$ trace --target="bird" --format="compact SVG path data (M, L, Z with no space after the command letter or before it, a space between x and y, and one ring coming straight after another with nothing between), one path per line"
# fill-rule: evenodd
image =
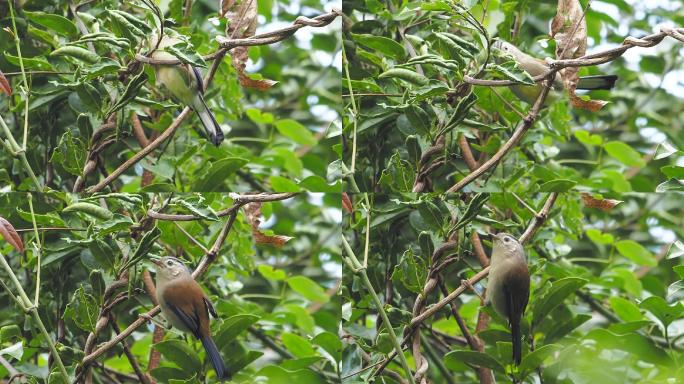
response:
M533 77L545 74L549 69L549 65L543 60L531 56L521 51L515 45L499 39L494 42L493 47L494 48L513 58L520 68L523 69ZM576 89L581 90L609 90L613 88L618 78L616 75L580 76ZM530 104L534 103L540 92L542 85L538 82L535 86L529 85L514 85L510 87L512 92L520 99ZM553 85L554 90L559 91L564 89L564 85L560 74L557 72L554 78Z
M156 266L156 296L162 313L172 326L182 331L190 333L200 340L213 367L219 380L223 381L230 378L224 362L217 347L212 338L209 323L209 314L216 318L217 314L212 304L182 261L174 257L168 256L151 260Z
M191 65L183 63L177 64L155 64L153 66L155 70L156 80L157 84L166 89L173 99L180 103L188 106L196 112L210 140L215 146L219 146L224 138L223 132L214 115L207 105L203 97L204 91L204 86L202 76L198 68ZM153 39L152 47L157 47L149 57L155 60L177 60L177 57L165 49L181 42L178 38L165 35L157 46L156 39Z
M511 331L513 355L513 360L516 366L520 365L522 357L522 347L521 320L529 300L530 277L523 247L512 235L506 233L490 234L493 242L487 288L487 300L498 314L507 320Z

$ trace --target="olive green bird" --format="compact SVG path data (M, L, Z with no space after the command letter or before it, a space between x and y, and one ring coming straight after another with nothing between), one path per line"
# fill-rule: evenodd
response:
M533 77L542 75L548 72L549 68L548 64L543 60L531 56L521 51L515 46L503 40L496 40L493 45L494 48L513 58L517 63L519 68L523 69ZM598 75L596 76L590 76L580 77L576 89L579 90L609 90L613 88L618 77L614 75ZM515 85L510 87L511 91L520 99L529 104L533 104L541 92L542 87L542 83L538 83L534 86L528 85ZM553 90L560 91L564 89L564 85L560 74L557 72L553 82Z
M204 86L202 76L198 68L188 64L181 63L172 65L154 64L157 84L166 89L173 99L182 104L188 106L196 112L210 140L214 145L219 146L224 138L223 132L214 115L207 105L203 97L204 91ZM177 44L181 41L175 37L164 36L156 49L152 54L150 58L158 60L175 60L178 58L164 49ZM156 45L156 40L152 46Z

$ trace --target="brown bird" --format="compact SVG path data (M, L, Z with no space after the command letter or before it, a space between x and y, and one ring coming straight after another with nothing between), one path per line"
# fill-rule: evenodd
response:
M529 299L530 277L523 247L513 236L505 233L491 234L493 246L490 264L489 279L487 289L487 298L497 313L508 320L511 331L513 351L513 360L516 365L520 365L522 356L522 338L520 324Z
M211 303L200 286L193 278L186 266L179 259L172 257L162 257L160 260L151 260L156 266L157 297L162 313L171 325L185 332L189 332L200 340L213 367L219 380L229 379L230 375L226 371L225 365L217 347L212 338L209 326L209 312L216 318L217 315Z

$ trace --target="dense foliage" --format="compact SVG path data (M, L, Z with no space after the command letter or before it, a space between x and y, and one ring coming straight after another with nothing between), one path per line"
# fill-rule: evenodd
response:
M524 73L510 61L496 64L487 39L499 38L510 42L536 58L554 57L555 41L549 39L549 24L556 12L556 1L438 1L402 3L352 0L344 2L344 12L347 17L343 34L346 61L344 65L345 117L344 128L346 165L355 164L355 181L361 191L380 192L423 191L445 191L470 172L466 162L467 152L471 152L477 165L481 165L511 139L513 129L520 124L532 106L521 101L506 87L469 85L464 77L528 81ZM625 55L600 66L581 67L580 75L613 74L620 76L613 91L591 91L591 98L610 101L599 113L571 107L561 92L552 92L555 100L542 110L539 118L501 162L465 189L495 192L507 190L546 191L588 190L613 195L634 191L649 192L682 189L679 181L684 173L678 158L684 145L682 87L676 84L682 73L681 42L667 38L654 47L630 49ZM679 2L606 1L593 1L586 13L588 53L600 52L620 45L628 35L638 38L659 31L660 26L681 26L684 16Z
M546 219L524 246L532 278L530 301L523 322L524 346L522 363L516 377L529 383L537 382L539 374L545 383L661 383L682 381L682 320L684 316L681 287L684 270L679 259L684 255L683 231L681 196L661 194L629 195L611 211L593 208L576 193L558 195ZM344 218L344 234L358 259L365 257L366 225L370 228L366 272L399 339L409 327L415 303L421 297L430 278L438 275L449 293L459 288L463 279L471 278L482 270L474 248L473 233L508 232L519 238L527 228L540 223L531 210L539 212L552 195L540 193L523 197L530 209L524 207L512 193L486 195L463 194L446 197L406 194L368 196L372 208L368 212L363 198L355 202L353 214ZM430 383L477 382L479 372L473 366L491 368L498 382L508 382L507 373L511 374L511 346L508 325L468 288L454 301L455 307L446 306L424 321L420 331L420 350L429 363L427 377ZM346 269L343 280L343 331L346 335L342 374L347 384L367 382L376 375L375 369L394 349L371 295L359 274ZM384 383L408 382L396 357L381 375ZM454 315L454 309L463 321L467 331L485 344L482 352L471 350ZM438 287L426 296L425 308L429 308L445 296ZM410 342L405 352L411 370L415 369L415 354ZM478 294L484 294L485 282L473 285ZM484 239L483 243L488 256L492 244ZM449 241L457 244L444 248Z
M155 256L177 256L193 269L209 257L208 253L231 218L224 211L238 201L221 194L183 195L121 194L84 198L69 194L28 195L15 193L0 196L0 214L18 231L25 247L23 254L4 240L0 246L0 256L7 261L27 295L33 300L39 275L38 313L51 337L56 337L57 349L72 380L84 356L88 335L98 328L104 308L113 316L96 338L95 349L137 320L139 315L153 307L144 278L155 267L148 261ZM341 274L338 243L340 211L335 196L297 195L286 200L262 203L263 223L259 229L264 238L255 234L245 207L240 209L215 259L198 279L220 316L212 321L212 332L236 383L278 383L288 377L302 383L325 383L336 375L341 345L337 335L340 304L335 295ZM213 382L214 376L200 343L191 336L172 330L153 335L154 324L147 324L134 331L125 344L142 370L161 382L192 383ZM0 357L25 378L35 382L48 376L48 345L35 320L3 289L0 293ZM133 369L131 361L120 343L107 350L89 368L97 382L140 382ZM152 220L152 211L196 216L190 221ZM13 295L19 295L6 269L1 269L0 279ZM280 248L264 240L274 236L293 237ZM49 383L60 382L58 365L50 358L52 373ZM3 364L0 368L0 379L11 376ZM119 298L111 307L103 305L113 298ZM155 366L149 366L153 353L157 353ZM35 222L39 236L35 237L33 227ZM3 229L2 236L11 241Z
M150 49L149 40L160 31L159 11L163 14L166 33L173 30L188 38L190 45L178 47L176 56L199 67L203 74L210 73L215 60L199 57L220 51L215 37L243 38L255 33L271 32L291 25L300 15L311 18L331 11L331 5L316 0L234 3L227 17L217 17L218 2L173 1L151 6L154 2L87 1L77 5L62 1L39 1L17 2L11 11L9 2L0 2L0 71L5 73L14 95L0 98L0 113L17 145L4 146L0 154L0 184L7 190L36 190L44 187L62 191L83 190L97 183L170 127L181 109L156 82L153 68L136 60L135 55L146 55ZM333 177L328 178L328 165L339 157L332 148L339 138L340 73L339 68L339 19L327 26L306 27L280 41L233 49L222 59L204 95L227 137L218 149L208 142L195 113L189 115L175 134L110 184L114 190L137 192L143 186L149 191L292 190L305 189L315 191L340 190ZM27 162L36 177L36 182L28 174L18 150L23 148ZM5 129L1 138L8 139Z

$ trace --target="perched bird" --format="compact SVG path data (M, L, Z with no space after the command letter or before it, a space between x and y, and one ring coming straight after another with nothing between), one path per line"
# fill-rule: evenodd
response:
M545 74L549 69L548 64L543 60L531 56L521 51L515 46L503 40L496 40L493 45L494 48L512 57L519 67L527 72L533 77ZM618 77L614 75L598 75L596 76L590 76L580 77L576 89L581 90L609 90L613 88ZM520 99L530 104L534 103L540 92L542 86L540 82L534 86L528 85L515 85L510 87L513 93ZM553 89L559 91L564 89L563 82L559 73L556 73L553 84Z
M229 379L225 365L217 347L212 339L209 324L209 313L216 318L217 315L211 303L200 286L193 278L189 270L179 259L172 257L163 257L160 259L151 261L156 265L156 295L162 313L171 325L185 332L189 332L201 341L207 355L213 366L219 380Z
M530 278L523 247L513 236L505 233L491 234L493 244L487 290L487 301L491 303L497 313L508 320L512 335L513 359L516 365L520 365L522 356L521 320L529 300Z
M203 97L204 91L204 86L202 77L199 69L188 64L182 64L174 65L154 64L157 83L163 86L176 101L188 106L196 112L202 124L212 143L217 146L220 145L224 137L223 133L214 115L207 105ZM150 57L157 60L175 60L178 58L164 49L178 44L180 40L176 38L168 36L164 36L154 52ZM153 41L152 47L156 46L156 41Z

